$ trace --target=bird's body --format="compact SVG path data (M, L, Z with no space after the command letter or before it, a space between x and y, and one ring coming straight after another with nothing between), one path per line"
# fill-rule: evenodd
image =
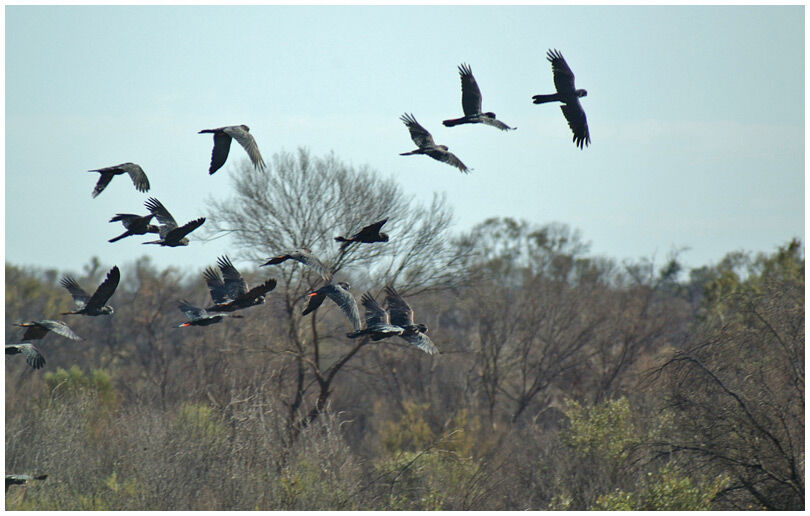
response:
M340 282L335 284L329 283L312 292L307 295L309 299L308 304L301 315L306 315L318 308L322 304L326 297L330 298L341 309L351 322L355 331L362 329L362 325L357 304L350 291L350 285L345 282Z
M206 326L221 322L225 317L242 318L243 316L235 314L220 312L210 312L206 310L195 306L183 299L178 302L178 308L184 313L188 320L176 327L199 326Z
M365 308L365 328L360 329L347 334L347 338L356 338L365 335L369 335L372 341L377 341L386 338L403 334L404 328L390 324L390 316L387 310L381 307L367 291L361 298L361 303Z
M468 173L468 167L456 156L448 151L448 147L444 145L439 145L435 144L432 135L422 126L418 123L413 115L405 113L399 118L408 127L412 140L419 147L412 151L399 154L403 156L419 154L429 155L432 158L458 168L462 173Z
M5 487L6 493L11 485L22 485L26 483L31 480L43 480L47 478L47 474L36 475L18 474L10 474L5 476Z
M208 133L213 133L214 143L209 170L209 174L214 174L218 169L222 167L227 159L232 139L235 139L245 150L252 163L256 169L263 170L265 165L254 137L250 134L248 125L238 125L236 126L226 126L213 129L206 129L199 131L199 134Z
M533 103L537 104L558 101L563 103L561 109L573 134L573 140L576 146L581 149L590 144L590 134L585 113L578 98L587 96L587 90L575 88L574 75L561 53L555 49L547 51L547 59L552 65L555 87L557 91L555 94L539 95L533 95Z
M414 323L414 313L412 309L408 304L397 292L392 286L386 286L386 302L390 318L391 324L401 327L403 331L399 336L411 344L425 352L432 355L438 353L438 350L433 342L426 334L428 330L424 324L418 323Z
M153 212L145 216L141 216L134 214L119 214L112 217L109 222L116 222L120 221L126 229L125 233L107 241L112 243L132 235L143 235L149 233L159 233L159 227L149 223L154 216Z
M227 256L222 256L216 261L222 274L222 278L211 266L204 271L204 277L209 288L214 305L205 309L209 312L229 312L265 303L265 294L275 288L277 283L275 279L269 279L250 290L246 282Z
M64 322L52 320L40 320L38 321L27 321L20 323L15 323L15 326L26 328L21 340L25 341L42 339L49 331L72 340L83 340L79 336L72 331Z
M387 218L364 227L361 230L350 237L343 237L341 236L335 237L335 241L342 242L341 246L341 250L343 250L354 242L365 243L386 242L390 239L387 234L380 231L381 227L389 220Z
M44 357L38 349L32 343L21 342L23 343L9 344L5 344L5 351L6 355L22 354L26 357L26 362L34 369L39 369L44 366L46 362Z
M187 235L202 225L206 221L205 217L198 218L178 227L177 223L161 202L154 198L150 197L145 203L145 207L154 215L160 225L158 227L160 239L155 241L143 242L143 244L155 244L170 247L187 246L189 242Z
M460 76L462 89L462 105L465 116L460 118L444 120L443 124L448 127L451 127L462 124L475 124L479 123L492 126L505 131L517 129L516 127L511 127L497 119L495 113L491 112L482 112L482 95L469 65L463 63L458 68Z
M98 169L88 171L101 173L99 179L91 195L95 199L107 186L112 180L115 175L120 175L126 173L129 175L136 189L141 192L147 192L151 188L147 177L141 166L130 162L126 162L119 165Z
M273 257L260 266L275 265L291 259L299 262L309 267L319 274L324 281L329 281L331 274L329 270L317 257L313 255L310 249L304 247L293 250L286 251L282 254Z
M120 272L117 266L114 266L108 273L105 279L91 296L79 286L75 279L68 275L64 276L60 281L60 285L67 289L73 298L78 309L74 311L62 313L62 315L73 314L78 314L91 316L106 315L110 315L114 313L114 308L105 304L114 293L120 280Z

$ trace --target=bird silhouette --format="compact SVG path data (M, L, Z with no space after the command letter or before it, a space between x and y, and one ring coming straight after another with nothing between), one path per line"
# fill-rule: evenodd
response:
M400 335L404 332L403 327L391 325L389 312L380 306L370 293L366 292L361 298L361 303L365 308L365 327L361 329L347 334L347 338L356 338L365 335L369 335L372 341L376 341L393 336Z
M197 134L209 133L213 133L214 143L209 170L209 174L213 174L223 166L227 159L231 144L232 139L235 139L245 150L255 168L261 170L265 169L265 164L260 153L258 146L254 138L250 133L249 127L245 125L238 125L234 126L226 126L213 129L206 129L202 130Z
M308 294L308 303L302 315L307 315L316 309L322 304L326 297L330 298L341 309L351 322L355 331L362 329L362 325L357 304L350 291L350 285L345 282L339 282L335 284L329 283Z
M389 220L387 218L364 227L361 230L350 237L339 236L334 238L335 241L342 242L340 249L343 250L354 242L370 243L381 242L386 242L390 239L387 234L380 231L381 227Z
M299 262L314 270L324 281L329 281L331 277L331 273L327 267L315 256L309 248L302 247L294 250L288 250L281 254L273 257L259 266L275 265L291 259Z
M448 127L451 127L462 124L473 124L480 123L492 126L504 131L518 129L511 127L496 119L495 113L491 112L482 113L482 96L480 90L469 65L462 63L458 68L461 80L462 94L462 103L463 111L465 116L460 118L444 120L443 124Z
M210 291L212 299L215 304L204 309L209 312L229 312L265 303L265 294L273 289L277 284L276 280L271 278L250 290L245 280L226 255L218 258L217 264L223 276L211 267L206 268L203 274Z
M120 272L117 266L113 266L102 283L98 287L92 296L82 289L73 277L66 275L60 280L60 285L67 289L73 298L78 310L62 313L62 315L73 314L78 314L91 316L106 315L110 315L114 313L114 308L105 304L114 293L118 285L120 278Z
M127 231L116 237L107 241L112 243L132 235L143 235L149 233L159 233L159 227L149 223L154 216L153 212L145 216L141 216L134 214L119 214L112 217L109 222L115 222L120 221Z
M419 149L399 154L403 156L419 154L425 154L436 160L446 163L457 168L464 173L468 173L468 167L456 156L448 151L448 147L444 145L436 145L431 134L422 126L418 123L413 115L405 113L400 118L408 128L413 141Z
M178 307L184 314L188 320L176 327L201 326L205 326L221 322L226 317L239 318L243 318L242 315L220 312L211 312L193 305L184 299L178 302Z
M115 175L119 175L128 173L136 189L140 192L147 192L151 188L147 176L140 166L130 162L99 169L92 170L88 171L101 173L99 179L91 195L95 199L107 186L112 180Z
M547 51L547 59L551 62L552 66L555 87L558 92L554 94L538 95L533 95L533 104L539 104L556 101L563 102L561 109L573 134L573 140L576 146L582 149L590 144L590 134L585 113L578 98L587 96L587 91L583 89L576 89L574 80L575 76L560 52L556 49Z
M390 320L391 324L403 328L404 331L399 336L411 344L425 352L432 355L438 353L438 350L433 342L426 334L428 330L424 324L414 324L414 312L410 306L398 293L392 286L387 286L385 289L387 295L386 300L387 307L390 314Z
M155 241L143 242L143 244L155 244L168 247L187 246L189 242L187 235L202 225L206 221L205 217L198 218L178 227L176 221L160 201L154 198L150 197L145 203L146 208L156 217L159 223L159 233L160 239Z
M52 332L66 338L73 340L83 340L78 335L74 333L68 325L61 321L49 320L41 320L37 321L27 321L19 323L15 323L15 326L26 328L22 337L22 341L37 340L42 339L47 333Z

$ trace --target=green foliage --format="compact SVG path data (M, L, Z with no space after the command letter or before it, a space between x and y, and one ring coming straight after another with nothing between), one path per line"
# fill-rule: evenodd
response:
M59 367L55 372L49 372L44 375L44 379L53 399L75 399L80 396L89 395L96 397L100 407L109 410L115 408L118 404L116 393L110 375L102 369L95 369L84 373L78 366L74 365L68 370Z
M382 426L382 441L385 448L389 453L394 454L404 450L421 450L430 444L434 439L434 434L423 417L430 405L428 403L419 404L406 400L403 404L404 411L399 420L395 422L389 421L384 422Z
M562 432L561 436L564 443L571 447L580 456L596 456L613 461L620 461L627 458L630 447L640 441L632 421L632 415L629 401L623 397L616 400L610 400L592 407L583 407L575 401L569 400L564 412L569 419L570 427Z
M708 510L712 509L712 503L719 491L728 485L728 478L720 476L710 481L694 481L687 476L677 473L672 466L668 465L654 473L649 473L648 477L636 491L628 492L620 490L599 497L592 509L612 511L617 510L637 510L641 511L660 510L677 511Z
M173 427L177 437L183 442L187 441L200 448L214 448L224 443L227 433L227 429L210 407L200 404L188 403L182 405L179 410Z

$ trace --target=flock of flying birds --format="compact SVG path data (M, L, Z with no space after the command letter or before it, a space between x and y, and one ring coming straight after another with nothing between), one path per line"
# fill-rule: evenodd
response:
M308 266L322 278L324 285L308 294L309 300L303 314L308 314L320 306L327 296L340 308L352 324L353 331L346 335L350 338L366 336L375 341L397 335L430 355L439 351L428 336L426 325L414 323L414 312L392 286L386 286L386 305L385 309L367 292L360 298L365 311L365 326L360 317L357 304L346 282L334 282L330 270L308 248L299 248L271 258L263 266L294 260ZM271 278L251 289L226 255L217 260L218 271L212 267L206 268L203 275L214 303L206 308L200 308L185 300L178 301L178 307L188 319L178 327L210 325L221 322L225 317L242 318L234 312L264 303L266 294L275 288L276 280ZM180 225L160 201L151 196L144 204L150 214L144 215L118 213L109 222L121 222L126 231L108 241L113 243L130 236L155 233L159 239L142 243L172 247L189 245L187 235L202 225L206 219L201 217ZM586 90L575 88L573 73L560 52L556 49L547 51L547 59L551 63L556 93L532 96L534 104L558 101L562 103L561 109L573 133L573 142L581 149L591 142L586 116L578 99L587 95ZM242 145L255 169L264 170L265 164L255 140L247 125L239 125L200 130L199 134L212 134L214 142L208 174L213 174L225 164L233 139ZM114 308L106 304L117 288L120 278L119 268L115 265L91 296L68 274L59 283L73 296L77 309L61 315L74 314L93 316L114 314ZM462 124L486 124L505 131L517 129L497 120L494 112L482 112L482 95L469 65L462 63L458 68L461 80L463 117L442 121L447 128ZM64 322L46 319L15 324L25 329L20 343L6 344L6 354L23 354L31 367L39 370L45 363L44 355L29 341L42 339L49 331L72 340L81 340ZM400 155L422 154L451 165L466 173L467 166L445 146L435 144L432 136L412 115L405 113L401 118L418 148ZM150 184L145 172L139 165L129 162L92 171L101 174L91 195L94 199L105 189L116 175L128 174L138 192L149 192ZM381 232L385 219L369 225L350 237L339 236L334 239L341 243L341 252L354 243L388 242L388 235ZM156 218L157 225L150 223Z
M303 316L311 313L328 298L338 306L353 326L348 338L365 337L375 341L397 336L428 354L435 354L439 351L427 335L428 329L424 324L414 322L414 311L391 285L385 287L385 308L368 291L361 296L361 303L365 310L365 321L361 320L357 304L347 282L334 282L332 272L307 248L298 248L273 257L260 266L276 265L291 260L302 263L320 276L324 285L309 293ZM273 290L277 283L272 277L251 289L226 255L217 259L218 270L209 266L202 272L213 302L211 306L202 309L184 299L178 300L178 307L188 319L177 327L204 326L219 323L226 317L243 318L234 312L263 304L267 293ZM134 235L158 234L158 239L142 243L172 247L189 245L187 235L202 225L206 219L201 217L180 226L160 201L151 196L144 204L149 215L117 214L109 220L123 224L126 231L108 241L112 243ZM533 95L533 104L561 101L561 109L573 134L573 142L581 149L591 143L586 117L578 98L588 95L585 89L575 89L574 75L559 50L548 50L547 57L552 66L556 94ZM115 265L91 295L70 275L65 275L59 282L72 296L77 309L60 314L92 316L112 315L115 309L107 303L114 293L120 280L120 270ZM213 134L214 143L209 171L212 175L225 164L233 139L242 145L255 169L264 170L265 165L255 139L246 124L201 130L199 134ZM6 345L6 355L22 354L33 369L45 366L45 356L29 341L40 340L50 332L72 340L82 340L65 322L45 319L14 324L25 329L20 342ZM461 80L463 117L442 121L445 126L482 123L505 131L517 129L497 120L494 112L482 112L482 95L469 65L461 64L458 68ZM445 146L435 144L432 136L411 114L405 113L400 118L408 128L412 139L418 148L400 155L424 154L468 173L468 167ZM139 165L129 162L92 171L101 174L91 195L94 199L105 189L116 175L128 174L138 192L147 192L151 188L146 173ZM350 245L388 242L389 236L381 230L387 218L368 225L349 237L335 236L343 253ZM13 485L48 476L6 475L6 490Z

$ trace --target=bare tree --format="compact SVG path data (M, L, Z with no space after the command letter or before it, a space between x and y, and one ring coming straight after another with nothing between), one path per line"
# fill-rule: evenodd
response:
M428 207L416 204L413 198L405 195L395 181L383 178L366 166L357 170L342 163L333 155L322 158L312 157L306 149L300 149L294 154L284 152L273 155L267 172L245 165L233 177L234 197L227 200L211 200L210 237L229 235L243 257L257 261L296 248L307 247L336 275L350 276L355 284L377 287L395 283L401 292L408 294L426 290L452 287L462 283L465 249L450 242L451 211L442 197L435 197ZM287 332L283 343L269 343L266 349L273 354L291 357L294 365L287 378L294 386L288 400L291 421L296 419L306 402L314 407L300 422L306 423L317 417L329 398L336 375L366 343L367 339L345 340L346 327L341 318L324 329L315 310L308 321L301 316L305 295L320 282L320 277L304 266L283 264L275 267L274 274L279 276L279 288ZM352 245L341 251L335 236L353 233L372 222L386 217L390 242ZM316 393L314 401L308 402L314 386Z

